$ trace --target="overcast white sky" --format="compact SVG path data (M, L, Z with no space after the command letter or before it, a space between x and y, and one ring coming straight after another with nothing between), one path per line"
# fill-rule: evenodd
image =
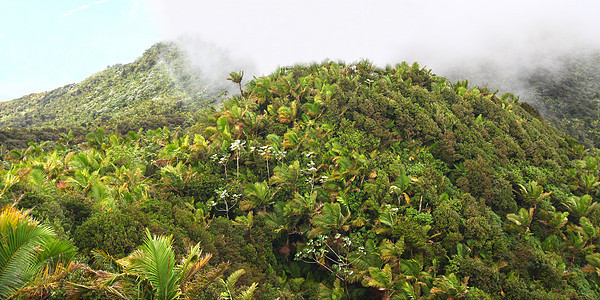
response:
M226 1L152 0L151 9L159 19L162 36L177 36L183 34L197 35L208 41L233 50L236 55L247 55L255 61L261 72L269 72L275 66L330 58L354 61L361 58L367 58L379 64L393 63L404 60L418 60L423 65L442 68L454 62L478 58L500 60L509 60L524 56L543 55L588 47L597 47L600 35L600 1L529 1L525 0L479 1L469 0L447 1L420 0L414 1L392 1L322 0L288 1L274 0L252 1Z
M240 63L239 67L254 70L256 74L270 73L277 66L304 62L321 61L326 58L350 61L366 58L380 65L417 61L440 75L458 67L467 67L483 62L496 64L512 72L520 67L551 62L554 56L571 51L600 48L600 1L584 0L567 1L509 0L496 1L474 0L400 0L396 1L320 0L289 1L281 0L221 0L217 1L179 0L85 0L43 1L0 0L0 101L78 81L109 65L133 61L155 42L185 35L222 50ZM201 55L196 62L201 65L209 56Z

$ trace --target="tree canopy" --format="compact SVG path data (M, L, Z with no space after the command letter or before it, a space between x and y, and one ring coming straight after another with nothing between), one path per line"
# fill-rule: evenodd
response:
M55 289L54 298L76 292L84 298L118 295L130 297L250 298L271 299L366 298L393 299L416 298L449 299L465 297L475 299L516 298L599 298L600 270L599 236L600 156L596 150L588 150L577 141L547 124L535 109L511 94L498 95L487 88L469 86L468 81L452 83L415 63L378 68L366 60L350 64L330 61L316 64L285 67L241 85L243 73L232 73L231 80L242 93L228 97L219 108L198 112L192 126L139 129L125 133L101 128L90 131L83 140L64 138L4 151L0 168L0 201L7 204L20 197L19 206L52 227L61 239L71 240L78 249L76 259L83 266Z

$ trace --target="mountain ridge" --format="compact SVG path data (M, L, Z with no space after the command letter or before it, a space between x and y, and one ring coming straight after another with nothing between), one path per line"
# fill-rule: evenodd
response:
M29 94L20 98L0 103L0 128L14 127L34 127L53 126L57 127L74 126L98 126L123 119L146 116L148 111L159 111L159 113L173 113L182 108L193 106L197 109L211 104L215 93L210 94L195 83L198 79L189 68L185 54L179 50L175 43L158 43L150 48L137 60L128 64L117 64L95 74L78 83L69 84L47 92Z
M150 120L137 125L146 128L156 128L166 125L175 125L165 120L151 120L165 114L173 116L180 122L191 115L190 110L197 110L217 104L219 92L237 92L222 77L219 82L202 74L201 66L193 66L186 52L175 42L160 42L151 47L139 58L128 64L118 64L98 72L78 83L69 84L50 91L35 93L0 103L0 130L11 128L109 126L116 127L118 123L135 116ZM599 89L594 79L600 78L600 53L585 53L578 56L564 56L557 59L556 66L550 70L542 67L520 74L518 80L527 84L528 103L538 111L533 113L542 116L555 126L573 136L588 147L596 147L600 141L600 132L595 128L600 120ZM124 126L135 131L135 124ZM478 77L488 78L493 74L487 74ZM121 133L126 133L127 129L121 128ZM504 91L509 87L503 86Z

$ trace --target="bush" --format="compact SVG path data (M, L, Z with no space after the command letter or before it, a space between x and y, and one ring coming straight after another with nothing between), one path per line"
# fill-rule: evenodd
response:
M76 230L74 236L74 243L84 254L88 255L90 250L99 249L106 251L113 256L118 258L126 256L137 248L142 242L144 234L144 227L137 216L133 216L126 211L114 210L95 213L80 226Z

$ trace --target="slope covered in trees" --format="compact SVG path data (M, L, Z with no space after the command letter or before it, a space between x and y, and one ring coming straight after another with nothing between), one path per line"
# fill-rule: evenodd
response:
M125 132L138 127L153 128L180 123L185 123L189 117L185 109L195 110L210 105L216 95L215 91L209 91L202 85L202 81L195 72L186 56L175 43L158 43L149 49L135 62L124 65L115 65L93 75L79 83L67 85L51 91L32 94L6 102L0 102L0 128L45 127L84 127L113 126Z
M529 58L521 57L523 61L518 65L510 67L505 63L488 60L474 60L447 70L445 74L454 80L461 80L465 78L479 85L489 86L504 92L509 92L519 95L521 101L526 102L536 108L548 123L575 138L588 147L598 148L600 144L600 133L598 132L600 116L600 54L597 50L581 49L581 50L552 56L544 55Z
M152 260L151 244L159 244L164 257L201 258L195 246L213 256L189 276L180 277L183 267L164 269L179 286L170 285L168 297L209 299L236 295L261 299L374 298L493 299L500 298L599 299L600 269L600 213L595 205L600 197L600 156L588 151L575 140L547 125L530 105L520 103L511 94L501 95L460 82L452 84L413 63L377 68L366 61L354 64L330 62L280 69L269 76L256 78L243 87L242 95L229 98L222 107L203 116L190 128L131 131L123 135L95 129L83 142L61 140L8 151L2 155L0 200L4 206L19 198L18 207L25 208L77 248L78 269L46 289L49 298L77 294L84 298L162 293L151 272L141 266L127 273L127 262L135 258L139 264ZM241 83L241 74L230 74L233 83Z
M523 80L533 88L539 98L537 103L535 104L554 125L579 140L587 146L600 148L600 53L595 52L561 57L557 62L559 72L541 68Z

